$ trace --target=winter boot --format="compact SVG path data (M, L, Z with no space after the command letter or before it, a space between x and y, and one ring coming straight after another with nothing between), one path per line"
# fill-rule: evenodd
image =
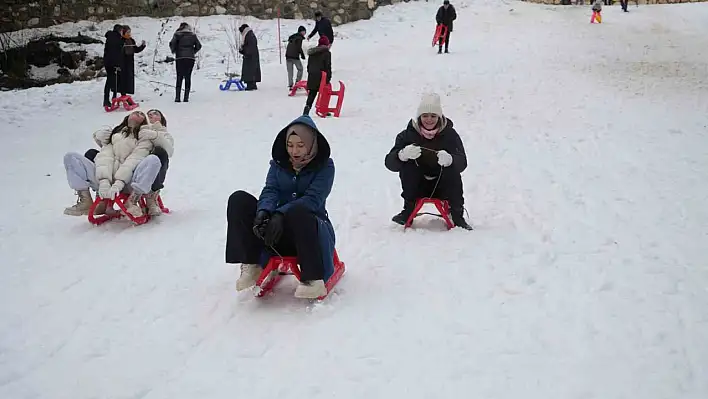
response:
M120 213L112 207L107 207L107 202L105 201L100 201L102 202L98 203L94 210L94 215L114 215Z
M78 195L78 199L76 204L70 207L65 208L64 213L65 215L76 216L88 215L91 206L93 202L92 196L89 190L81 190L76 192L77 197Z
M144 212L139 203L140 199L142 195L137 193L136 191L133 191L125 202L126 212L133 216L134 218L138 218L144 216Z
M467 230L474 230L465 220L463 214L464 211L463 208L452 208L450 212L452 221L455 226Z
M256 283L263 269L257 264L241 264L241 274L239 278L236 283L236 290L241 291L253 287Z
M189 93L187 90L184 95L183 103L184 102L189 102Z
M147 213L151 216L158 216L162 214L162 211L158 203L157 199L159 195L159 190L155 191L152 191L146 195Z
M401 225L405 225L408 219L412 213L415 207L415 202L405 201L404 203L404 207L402 211L396 215L392 217L392 221L396 223Z
M294 294L295 298L310 299L315 299L321 296L327 295L327 291L324 280L314 280L312 281L308 281L300 282Z

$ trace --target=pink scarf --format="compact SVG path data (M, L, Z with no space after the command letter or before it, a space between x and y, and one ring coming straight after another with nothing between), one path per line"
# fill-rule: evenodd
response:
M419 127L419 133L425 138L429 140L433 139L439 131L439 127L436 126L434 129L430 130L425 129L421 124Z

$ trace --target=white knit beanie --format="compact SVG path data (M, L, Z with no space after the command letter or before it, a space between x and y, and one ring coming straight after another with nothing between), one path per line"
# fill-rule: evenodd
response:
M417 110L416 119L420 117L422 114L429 113L435 114L441 117L443 114L440 97L437 93L426 93L422 95L420 103Z

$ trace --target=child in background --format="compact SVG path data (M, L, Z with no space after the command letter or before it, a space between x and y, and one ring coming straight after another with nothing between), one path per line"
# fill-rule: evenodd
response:
M596 20L598 23L602 23L601 10L602 12L602 5L601 0L595 0L592 6L592 9L593 13L591 18L590 23L595 23Z

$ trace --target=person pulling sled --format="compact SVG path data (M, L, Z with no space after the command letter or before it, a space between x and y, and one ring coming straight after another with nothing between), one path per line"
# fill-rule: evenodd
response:
M447 200L450 206L450 215L454 225L469 230L473 229L463 218L464 207L463 186L461 174L467 167L467 160L463 142L454 128L453 121L444 116L439 95L435 93L423 94L414 119L409 121L406 129L397 135L394 146L385 157L385 165L388 170L398 173L401 181L404 206L403 210L391 219L396 223L404 226L414 210L417 199L425 197Z
M446 34L442 37L439 38L439 49L438 54L442 53L443 40L445 47L445 53L449 53L448 49L449 45L450 35L453 29L453 21L457 19L456 11L453 5L450 4L449 0L444 0L443 4L438 10L436 14L436 22L438 26L442 25L446 27Z
M236 284L236 290L242 291L255 285L262 271L272 256L297 256L301 274L300 283L295 292L295 297L312 299L327 295L326 283L335 271L333 256L335 248L335 233L326 208L326 201L332 189L335 173L334 163L330 156L330 145L309 116L301 116L290 123L278 133L272 147L272 158L264 186L258 199L249 193L241 190L232 193L228 200L227 217L226 264L241 264L241 274Z
M307 84L308 95L305 106L303 111L303 115L308 115L317 96L320 88L322 77L322 72L326 72L326 83L330 84L332 76L331 61L330 43L327 36L320 36L318 42L318 46L308 49L308 60L307 69L308 73Z

